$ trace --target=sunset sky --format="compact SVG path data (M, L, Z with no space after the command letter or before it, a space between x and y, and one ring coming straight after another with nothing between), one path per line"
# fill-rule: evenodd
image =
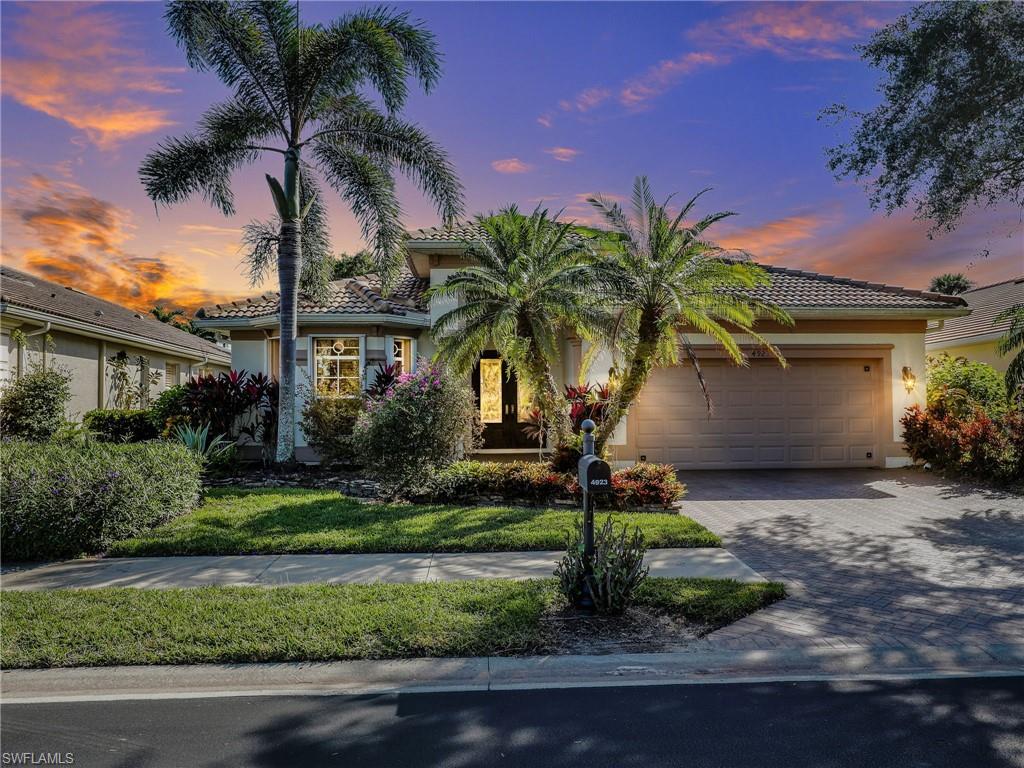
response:
M960 270L982 285L1024 273L1020 209L974 211L954 233L927 238L927 226L904 211L889 217L870 210L864 190L852 182L836 182L827 170L824 149L845 133L816 118L821 109L838 100L862 109L876 105L876 74L860 61L852 47L907 8L903 5L839 3L825 4L417 3L406 7L435 33L445 57L445 74L434 93L414 95L404 112L448 149L465 186L468 213L484 212L512 202L530 210L540 201L581 222L596 223L585 198L591 194L627 195L635 174L648 174L658 196L687 195L710 186L704 210L730 209L741 214L717 231L720 243L747 249L763 262L913 287L925 287L931 275ZM162 4L2 3L2 245L4 262L143 310L160 301L192 309L206 302L253 293L239 265L239 228L252 218L268 218L272 206L262 174L281 174L276 155L236 176L239 214L227 219L200 201L156 211L136 178L140 159L164 136L190 130L205 107L228 94L212 75L192 72L164 29ZM330 197L332 236L337 251L360 249L359 231L341 200ZM401 196L409 229L438 223L431 207L406 183ZM348 3L302 2L302 17L323 22L362 6Z

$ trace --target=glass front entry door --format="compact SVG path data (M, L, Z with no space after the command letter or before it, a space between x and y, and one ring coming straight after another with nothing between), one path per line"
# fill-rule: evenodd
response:
M496 352L488 351L483 353L473 372L472 383L484 429L483 435L484 449L536 448L536 442L525 435L524 428L532 410L532 396Z

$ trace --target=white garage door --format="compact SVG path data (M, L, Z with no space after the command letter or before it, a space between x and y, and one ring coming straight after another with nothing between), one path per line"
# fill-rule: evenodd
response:
M637 453L649 461L670 463L684 469L877 466L879 457L878 414L882 406L882 382L880 360L819 359L793 359L785 370L772 361L753 361L747 369L720 360L701 363L715 407L709 418L695 373L689 365L656 370L628 418L635 421Z

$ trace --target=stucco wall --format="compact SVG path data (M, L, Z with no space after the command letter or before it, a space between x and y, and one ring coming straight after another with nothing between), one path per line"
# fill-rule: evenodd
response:
M927 350L929 355L937 356L942 353L947 353L954 357L963 357L971 361L984 363L991 366L999 372L1005 373L1013 356L1000 356L997 351L995 339L983 342L953 346L931 347Z

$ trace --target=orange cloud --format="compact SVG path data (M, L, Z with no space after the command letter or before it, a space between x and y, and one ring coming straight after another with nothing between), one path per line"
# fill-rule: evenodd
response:
M660 95L675 85L680 79L700 68L728 63L731 59L726 55L705 51L686 53L673 59L663 60L643 74L627 82L619 92L619 102L630 108L640 108L646 102Z
M564 162L571 162L579 155L583 153L581 151L573 148L565 147L552 147L543 151L559 161Z
M9 199L4 211L8 222L27 235L25 243L12 248L5 244L4 259L49 279L76 287L88 293L140 310L146 310L159 303L190 310L226 297L198 287L203 281L202 276L179 256L162 251L150 256L138 256L124 247L132 239L134 229L128 212L110 203L91 196L86 190L72 182L56 181L37 175L28 178L19 196Z
M732 50L764 51L786 59L842 59L856 57L852 44L884 24L884 20L875 14L875 7L862 3L786 3L764 2L741 5L723 17L700 23L688 32L688 37L700 46L717 50Z
M123 140L155 131L173 124L166 110L138 101L137 94L165 94L177 91L164 81L165 75L182 70L146 65L141 51L123 47L126 34L123 23L113 15L91 6L75 3L56 2L28 4L11 15L13 45L7 45L3 61L2 93L29 108L63 121L84 133L86 138L101 149L110 149Z
M755 259L771 261L792 251L794 245L814 237L821 228L831 221L819 214L802 214L789 216L730 232L716 238L716 242L724 248L749 252Z
M522 161L519 158L514 157L510 158L500 159L491 162L491 166L496 172L504 174L518 174L525 173L531 170L532 166Z

